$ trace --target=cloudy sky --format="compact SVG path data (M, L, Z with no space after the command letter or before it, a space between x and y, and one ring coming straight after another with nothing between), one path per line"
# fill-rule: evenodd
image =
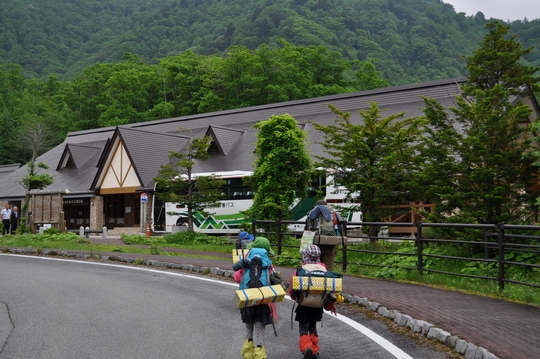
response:
M453 5L456 12L463 12L469 15L475 15L479 10L483 13L486 19L493 18L512 21L517 20L523 20L525 17L529 20L540 18L540 0L444 0L442 1Z

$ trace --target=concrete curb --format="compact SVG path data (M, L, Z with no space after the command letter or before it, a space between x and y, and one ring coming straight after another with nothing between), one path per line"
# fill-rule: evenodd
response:
M459 353L464 355L466 359L500 359L485 349L460 339L426 321L415 319L396 310L390 310L378 303L369 301L369 299L350 295L342 294L346 302L362 306L386 318L403 327L405 327L428 338L437 340L455 350Z

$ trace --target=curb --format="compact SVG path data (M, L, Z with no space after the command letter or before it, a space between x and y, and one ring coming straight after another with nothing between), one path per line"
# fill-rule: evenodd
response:
M363 298L347 294L343 294L346 303L362 306L388 319L393 320L394 323L402 327L408 328L415 333L421 334L429 339L434 339L447 346L464 355L465 359L501 359L486 349L465 341L440 328L426 321L415 319L396 310L390 310L376 302L372 302L367 298ZM105 261L109 261L171 269L182 270L190 272L220 276L233 279L235 271L222 269L216 267L208 267L189 264L183 264L147 259L110 255L106 255L69 252L64 250L60 251L43 249L39 251L33 248L12 248L2 247L4 253L21 254L30 254L44 256L55 256L82 259L99 259ZM289 286L288 282L284 281L285 288Z
M390 310L376 302L372 302L367 298L363 298L346 294L342 294L346 302L364 307L388 319L392 320L397 325L408 328L414 332L421 334L429 339L435 339L455 350L459 353L464 355L466 359L500 359L484 348L462 340L456 336L452 335L448 332L434 326L435 325L425 321L415 319L396 310Z

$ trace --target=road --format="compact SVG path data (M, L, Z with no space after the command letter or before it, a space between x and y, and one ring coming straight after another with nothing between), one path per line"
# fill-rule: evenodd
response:
M240 349L243 339L243 326L232 300L236 285L228 281L178 272L93 262L0 254L0 359L125 358L240 358ZM321 352L320 358L362 358L381 359L402 358L431 359L446 358L445 354L418 346L414 341L389 331L384 324L371 320L360 314L351 313L350 317L340 314L336 318L326 314L319 329ZM278 305L280 319L276 325L277 337L273 334L272 326L267 327L267 349L269 358L301 358L297 345L298 335L297 322L291 330L290 316L293 301L288 300Z

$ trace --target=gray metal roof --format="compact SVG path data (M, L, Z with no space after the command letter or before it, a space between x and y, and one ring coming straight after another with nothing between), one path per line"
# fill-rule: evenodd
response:
M232 128L228 128L214 125L210 125L206 134L213 137L216 144L220 151L223 155L227 155L234 146L241 138L244 132L243 130Z
M160 165L168 162L168 154L170 150L179 151L187 144L186 134L178 131L179 127L190 129L192 137L200 137L211 133L217 142L221 152L212 152L209 160L195 163L194 172L210 172L239 170L253 171L254 153L257 130L251 126L261 121L269 119L272 115L291 114L301 125L309 120L325 125L332 124L336 116L328 109L328 104L332 104L342 111L351 113L351 120L356 123L363 122L357 110L368 109L371 102L377 102L385 117L395 113L406 112L406 117L420 116L423 103L421 96L437 99L444 107L454 105L454 99L459 90L459 85L465 79L457 78L416 84L294 101L161 120L69 133L64 142L38 158L38 161L47 163L51 167L47 172L55 176L54 184L46 188L58 190L69 189L71 195L90 195L95 192L93 186L101 170L97 166L102 155L106 158L105 145L116 134L121 137L142 184L141 190L151 190L154 185L153 178L157 176ZM18 181L26 175L28 169L24 166L4 176L4 180L0 182L0 198L9 199L24 197L24 190ZM314 155L324 155L322 146L315 143L323 140L322 134L314 130L311 124L302 127L309 135L309 151ZM67 144L77 168L56 169Z
M17 163L13 164L0 165L0 179L5 176L15 171L19 168L20 168L21 164Z

